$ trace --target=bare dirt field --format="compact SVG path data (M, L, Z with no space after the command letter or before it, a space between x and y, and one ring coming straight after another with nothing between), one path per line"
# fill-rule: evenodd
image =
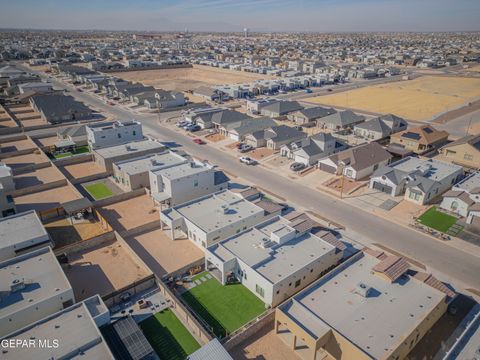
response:
M445 112L461 106L477 99L480 95L480 79L455 77L429 76L425 76L412 80L371 86L330 95L316 97L305 99L307 102L332 106L338 106L379 113L391 113L412 120L422 121L429 120Z
M266 360L282 360L301 359L274 333L273 324L271 326L267 326L261 329L260 331L233 348L229 352L234 359L245 360L263 359Z
M63 166L63 170L67 173L73 178L77 179L88 176L102 173L104 170L93 161L88 161L80 163Z
M22 168L22 167L48 162L49 160L45 154L38 152L40 153L33 153L16 156L11 157L3 159L2 158L2 162L14 169Z
M33 209L37 211L43 211L53 209L61 206L63 203L74 200L79 199L80 195L69 186L65 184L65 186L55 188L48 190L30 194L17 197L14 198L17 209L17 212L21 212Z
M57 181L64 179L63 175L54 167L47 167L28 172L19 174L14 176L15 184L17 190L33 186L49 183Z
M0 145L1 145L2 153L18 151L29 149L33 149L37 147L36 146L29 138L25 139L7 142L2 142Z
M65 273L74 290L76 300L80 301L96 294L103 296L143 278L149 274L133 260L118 242L115 241L110 243L104 244L76 253L69 255L70 266L65 269Z
M208 66L197 65L193 65L193 68L166 69L156 70L147 70L112 73L110 74L131 81L138 82L167 90L173 90L180 91L193 90L201 86L207 86L223 84L229 84L251 82L255 80L272 78L271 76L225 69L221 69Z
M173 240L167 236L164 231L158 229L147 233L125 239L126 241L135 252L144 262L157 276L161 276L179 269L203 257L203 252L188 239L181 239Z
M151 198L147 195L143 195L141 196L102 207L99 210L100 213L115 230L120 231L129 230L154 221L160 221L159 213L155 207Z

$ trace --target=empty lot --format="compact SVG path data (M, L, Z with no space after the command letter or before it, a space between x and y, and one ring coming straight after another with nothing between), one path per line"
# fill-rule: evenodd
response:
M54 167L47 167L45 168L37 169L33 171L29 172L22 173L14 176L15 184L17 190L33 186L45 184L57 181L64 179L63 175Z
M175 90L180 91L193 90L201 86L205 86L251 82L255 80L272 78L271 76L244 72L233 70L215 68L209 66L193 65L193 68L166 69L156 70L147 70L112 73L112 75L134 82L138 82L167 90Z
M88 176L93 175L99 174L105 171L93 161L87 161L80 163L72 164L64 166L63 169L71 178L78 179Z
M371 86L324 96L309 98L304 101L319 104L343 107L380 113L392 113L407 119L420 121L429 120L441 113L457 108L480 97L480 79L454 77L424 76L414 80L397 82Z
M71 186L66 185L63 186L44 191L34 193L26 195L15 197L15 203L17 208L17 212L21 212L33 209L37 211L43 211L57 208L66 202L78 199L81 197Z
M96 294L103 296L124 287L149 275L148 271L133 261L129 255L117 241L114 241L109 243L100 245L69 255L69 266L65 269L65 273L74 290L75 298L78 301L85 299Z
M166 235L162 230L159 229L143 234L125 239L128 244L152 271L159 277L177 270L203 257L203 252L188 239L183 239L173 240Z

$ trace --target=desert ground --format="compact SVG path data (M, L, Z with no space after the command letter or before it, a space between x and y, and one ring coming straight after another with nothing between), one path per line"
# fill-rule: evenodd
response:
M361 88L335 94L305 99L306 102L334 106L344 107L378 113L391 113L412 120L423 121L430 120L440 114L459 107L480 97L480 79L455 77L425 76L413 80L397 82Z
M272 78L271 76L225 69L221 69L208 66L198 65L193 65L193 68L168 69L135 71L112 73L111 74L130 81L137 82L163 89L180 91L193 90L201 86L205 86L251 82L255 80Z

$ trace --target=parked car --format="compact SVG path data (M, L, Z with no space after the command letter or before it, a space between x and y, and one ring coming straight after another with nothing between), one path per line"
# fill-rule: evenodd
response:
M306 167L304 163L296 162L292 164L291 163L290 168L291 170L297 172L304 169Z
M193 142L196 144L201 145L205 144L205 140L204 142L203 140L199 138L195 138L194 140L193 138Z
M200 130L202 128L198 125L194 124L190 126L188 126L186 130L190 132L195 132Z
M97 89L93 91L95 92L94 93L98 94L98 93L102 92L101 91Z
M314 92L310 89L305 89L304 92L307 93L311 93Z
M253 165L257 162L255 160L251 159L252 158L245 156L241 156L243 157L239 157L241 158L239 159L241 163L245 163L247 165Z
M184 120L182 121L180 121L176 123L176 126L180 128L182 128L190 124L190 123Z
M245 144L241 142L240 142L236 144L236 148L239 149L246 145L247 144Z
M253 149L253 147L249 145L245 145L239 148L240 153L245 153Z

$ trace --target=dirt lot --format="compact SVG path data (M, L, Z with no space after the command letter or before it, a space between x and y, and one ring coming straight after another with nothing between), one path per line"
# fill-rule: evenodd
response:
M108 230L103 229L100 222L92 221L91 222L77 223L72 225L69 220L65 219L59 219L44 225L47 231L54 242L56 249L60 248L64 246L85 240L87 240L104 233Z
M203 257L203 252L190 241L186 239L171 240L162 230L158 229L138 236L127 238L126 241L136 253L157 276L161 276L179 269Z
M59 171L53 167L46 167L48 168L43 168L32 171L31 172L23 173L14 176L15 185L17 190L29 187L48 183L53 182L64 179L63 175Z
M117 241L104 244L70 255L69 258L71 267L65 268L65 273L73 288L76 300L80 301L96 294L102 296L128 285L148 275L146 271L133 261L133 260Z
M93 161L89 161L65 166L63 169L73 178L78 179L83 177L101 173L105 171L100 167Z
M180 91L193 90L201 86L207 86L223 84L229 84L249 82L259 79L267 79L272 77L270 76L257 74L217 68L199 65L193 65L193 68L168 69L156 70L133 71L127 72L112 73L110 74L131 81L138 82L167 90L175 90Z
M18 151L36 148L36 146L29 138L21 140L6 142L2 142L0 143L2 151L2 153Z
M304 100L313 103L334 106L346 107L354 109L369 111L377 113L392 113L405 118L418 121L429 120L441 113L463 105L480 97L480 79L455 77L425 76L409 81L404 81L372 86L324 96L309 98Z
M248 156L256 160L261 160L273 154L274 151L265 147L263 148L257 148L247 153L246 156Z
M60 187L27 195L16 197L14 200L17 208L17 212L22 212L31 209L38 211L42 211L57 208L63 203L80 198L80 195L73 190L69 185Z
M131 199L103 207L99 209L100 213L115 230L120 231L129 230L154 221L159 221L159 214L153 203L152 199L147 195L143 195Z
M39 152L40 153L34 153L17 156L2 159L2 162L9 166L13 169L16 169L31 165L43 163L48 162L48 158L44 154Z
M59 140L57 136L51 136L46 138L38 139L36 141L37 145L41 147L48 147L54 145L54 143L58 141Z
M272 323L272 326L267 326L243 342L233 348L229 352L234 359L243 360L285 360L300 359L280 338L275 335Z
M218 133L213 133L215 134L209 134L205 136L205 139L211 142L218 142L226 139L227 138L223 135Z

